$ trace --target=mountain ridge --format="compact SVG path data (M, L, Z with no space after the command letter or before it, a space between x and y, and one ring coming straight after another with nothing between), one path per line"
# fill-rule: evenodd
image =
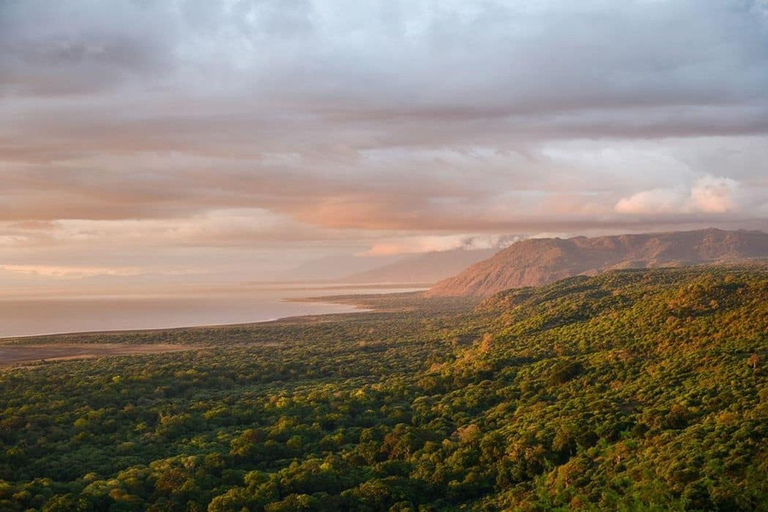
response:
M589 238L581 236L566 239L556 238L530 239L515 243L486 260L476 263L455 276L441 281L425 293L426 296L489 296L506 289L542 285L577 275L594 275L611 269L672 267L711 263L733 263L768 258L768 234L761 231L727 231L713 228L702 230L616 235Z

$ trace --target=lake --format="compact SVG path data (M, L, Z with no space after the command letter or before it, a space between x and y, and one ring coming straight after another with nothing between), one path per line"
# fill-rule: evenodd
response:
M335 286L331 285L317 286L254 286L227 285L218 287L200 286L178 289L165 293L149 293L101 294L69 296L0 297L0 337L23 336L73 332L150 329L259 322L295 316L354 312L360 310L350 305L312 302L291 302L286 299L354 294L389 293L416 291L424 288L390 288Z

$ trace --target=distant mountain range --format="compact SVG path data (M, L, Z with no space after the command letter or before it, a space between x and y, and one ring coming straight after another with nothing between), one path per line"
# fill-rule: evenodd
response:
M416 254L404 254L373 256L357 256L350 254L338 254L306 262L278 276L275 280L289 282L326 282L354 284L431 284L457 274L476 262L484 260L496 253L499 249L457 249Z
M403 255L368 256L362 257L349 254L336 254L306 262L278 276L276 280L299 282L318 282L329 281L333 282L346 281L346 278L353 274L362 273L403 260Z
M720 263L741 262L757 259L768 259L768 234L758 231L725 231L711 228L706 230L595 237L596 238L578 237L568 239L552 238L530 239L515 243L486 260L473 264L455 276L442 280L425 293L429 296L488 296L506 289L542 285L575 275L593 275L610 269L682 266L706 263Z
M490 257L498 251L498 249L454 249L450 250L430 252L416 255L373 269L353 274L342 279L343 282L354 283L434 283L446 278L457 274L471 265Z

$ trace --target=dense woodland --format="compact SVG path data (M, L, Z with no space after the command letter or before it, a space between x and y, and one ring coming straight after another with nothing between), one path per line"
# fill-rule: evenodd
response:
M177 353L42 363L0 370L0 511L262 511L335 510L375 511L442 510L768 510L768 270L761 267L624 271L568 279L543 287L507 291L474 305L465 300L425 299L413 294L355 300L381 308L373 312L251 326L60 337L62 341L196 344L201 348Z

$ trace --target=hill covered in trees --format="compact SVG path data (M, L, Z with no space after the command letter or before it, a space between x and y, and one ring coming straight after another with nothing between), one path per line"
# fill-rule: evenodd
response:
M506 289L541 285L577 275L592 275L612 269L670 267L709 263L742 262L754 259L768 259L768 234L758 231L726 231L714 229L696 231L607 236L593 238L577 237L568 239L552 238L530 239L515 243L487 260L476 263L459 274L438 283L427 293L432 296L488 296Z
M415 294L356 300L386 308L375 312L327 317L319 322L297 322L144 333L79 335L78 341L194 344L194 351L43 364L0 371L0 510L134 510L177 511L414 510L767 510L768 500L768 272L764 266L611 271L595 277L573 277L547 286L506 291L474 306L463 300L422 298Z

